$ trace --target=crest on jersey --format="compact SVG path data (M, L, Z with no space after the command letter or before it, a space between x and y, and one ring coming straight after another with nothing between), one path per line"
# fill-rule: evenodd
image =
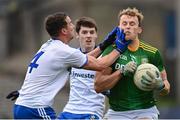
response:
M148 58L142 58L141 60L141 64L146 63L148 63Z
M130 54L131 61L135 61L133 62L137 63L137 61L136 57Z

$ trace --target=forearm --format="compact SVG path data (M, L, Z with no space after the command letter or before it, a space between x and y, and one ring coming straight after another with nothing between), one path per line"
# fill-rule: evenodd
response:
M164 96L168 94L169 94L170 90L170 85L168 81L166 80L163 81L165 86L160 92L160 95L163 96Z
M107 68L108 68L108 66L100 63L100 61L99 61L95 58L92 56L88 55L88 60L87 64L84 65L83 68L86 69L97 71L101 71Z
M165 86L160 92L160 95L163 96L169 94L170 90L170 85L167 79L167 74L165 70L164 69L161 73L161 75L163 82Z
M102 51L100 50L99 46L92 51L88 53L87 54L96 58L100 55Z
M94 83L95 90L97 93L104 92L102 91L108 90L115 86L115 85L119 80L121 77L121 75L120 70L118 70L113 73L109 75L110 74L105 75L101 75L103 74L97 72L95 80L95 85Z
M120 54L117 50L113 50L111 53L103 57L96 59L95 57L88 55L88 63L84 66L83 67L84 69L88 69L97 71L101 71L105 69L114 63L119 56Z
M117 59L120 55L120 54L115 48L112 52L105 56L98 58L99 63L100 65L111 66Z

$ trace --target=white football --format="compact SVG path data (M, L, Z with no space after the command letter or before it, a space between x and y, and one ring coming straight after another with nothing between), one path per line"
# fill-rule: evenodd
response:
M134 82L136 86L140 89L144 91L150 91L154 88L149 88L145 87L148 85L143 84L142 79L143 74L144 76L148 77L146 73L148 70L150 72L155 76L159 77L160 73L158 68L154 65L149 63L145 63L143 64L142 64L138 66L136 71L134 75ZM153 84L155 82L157 81L152 81L155 79L151 79Z

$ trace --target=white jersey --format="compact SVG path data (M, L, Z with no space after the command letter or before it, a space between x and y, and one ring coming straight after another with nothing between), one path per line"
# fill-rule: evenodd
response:
M82 67L87 61L87 56L80 51L80 50L72 48L59 40L50 40L43 44L42 46L33 59L29 65L23 85L19 92L20 92L20 95L17 100L15 104L20 105L21 105L33 108L44 107L48 107L52 105L54 100L55 95L59 92L65 84L68 79L69 75L69 73L68 69L71 67Z
M72 68L70 78L70 93L69 100L64 109L63 112L68 112L78 114L97 114L101 119L104 113L104 106L105 96L101 94L102 93L97 94L94 89L94 83L95 71L89 70Z

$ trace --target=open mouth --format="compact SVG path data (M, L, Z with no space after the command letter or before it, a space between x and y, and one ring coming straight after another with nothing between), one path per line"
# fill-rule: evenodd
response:
M86 40L86 44L89 45L93 42L88 41L88 43Z
M130 36L131 34L131 32L125 32L125 36Z
M91 39L87 39L86 41L87 43L91 43L93 41Z

